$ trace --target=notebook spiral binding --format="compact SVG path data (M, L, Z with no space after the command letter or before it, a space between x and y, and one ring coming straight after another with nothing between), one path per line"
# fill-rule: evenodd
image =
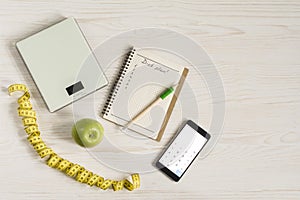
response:
M136 50L133 48L127 55L125 61L124 61L120 70L109 94L106 102L103 109L102 114L104 115L108 115L109 112L113 102L116 96L116 94L120 86L127 71L131 61L134 55Z

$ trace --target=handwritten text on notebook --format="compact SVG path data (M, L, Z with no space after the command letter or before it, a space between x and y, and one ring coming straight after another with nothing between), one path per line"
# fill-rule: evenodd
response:
M163 68L160 66L155 66L155 62L153 62L150 60L144 57L144 60L140 63L144 64L149 67L154 69L155 70L159 71L160 72L165 73L169 72L169 69L165 68Z

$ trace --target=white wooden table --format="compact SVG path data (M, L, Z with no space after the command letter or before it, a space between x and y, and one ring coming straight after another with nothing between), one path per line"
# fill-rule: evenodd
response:
M0 0L0 104L1 108L0 133L0 176L1 180L0 199L188 199L300 199L300 193L300 71L299 51L300 47L300 1L294 1L161 1L98 1L86 0L60 1L56 0L34 1ZM27 84L32 93L34 106L39 116L39 123L45 142L64 157L108 178L121 178L126 174L114 170L93 159L89 153L73 143L70 133L72 122L72 109L68 107L54 114L49 113L30 75L15 48L14 42L44 28L62 18L69 16L75 17L92 47L96 47L99 43L112 35L135 28L152 27L165 28L177 31L190 37L203 46L214 62L223 81L226 97L226 114L222 138L212 152L203 160L197 159L180 183L175 184L159 172L141 174L142 187L132 192L124 191L115 192L111 190L105 191L77 183L65 175L47 167L27 142L16 111L16 97L8 97L6 90L9 84L19 82ZM209 122L208 111L204 109L202 115L203 127L207 129ZM108 128L107 132L113 131Z

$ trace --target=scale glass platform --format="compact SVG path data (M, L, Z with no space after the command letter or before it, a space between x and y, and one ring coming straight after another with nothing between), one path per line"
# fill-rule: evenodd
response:
M107 85L108 82L100 66L74 18L68 18L31 36L16 43L17 48L20 53L40 92L47 105L50 112L54 112L75 101Z

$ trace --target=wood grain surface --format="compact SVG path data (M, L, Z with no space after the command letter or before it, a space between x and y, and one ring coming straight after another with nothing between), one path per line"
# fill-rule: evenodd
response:
M153 199L300 199L300 115L300 0L266 0L260 1L246 0L218 0L206 1L200 0L188 1L142 0L115 1L73 0L68 1L54 0L35 1L31 0L0 0L0 157L1 199ZM174 30L191 38L203 47L214 63L222 79L226 101L226 112L222 136L215 148L205 159L197 159L179 183L174 183L157 171L141 174L141 188L133 192L125 191L114 192L111 190L105 191L78 183L45 165L28 143L16 111L16 97L9 97L6 90L9 84L19 82L28 85L32 93L32 102L38 114L38 121L46 143L64 157L108 178L123 178L129 174L115 170L93 158L90 153L74 144L71 137L70 128L74 120L71 106L52 114L49 113L29 73L15 48L15 42L52 24L68 16L75 17L92 48L108 38L121 32L137 28L154 27ZM199 104L201 108L201 125L207 129L211 119L211 103L207 93ZM131 147L116 139L116 143L134 152L141 150L135 146ZM114 127L102 119L107 133L114 132ZM150 145L156 152L163 146L159 143ZM198 82L191 75L191 82Z

